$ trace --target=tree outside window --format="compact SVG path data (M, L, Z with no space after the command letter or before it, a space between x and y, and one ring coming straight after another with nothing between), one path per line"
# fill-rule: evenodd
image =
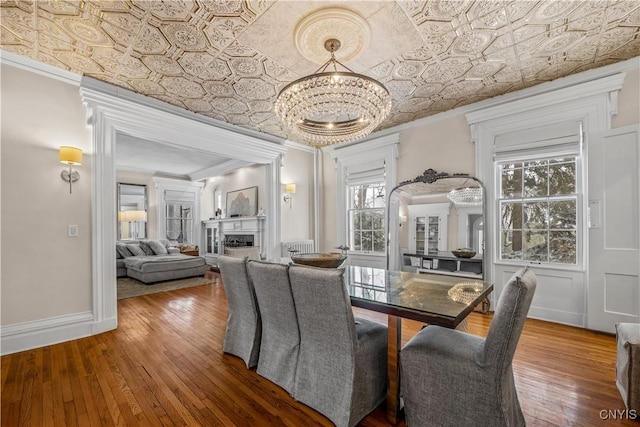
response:
M374 183L370 184L352 185L348 187L349 195L349 245L352 251L380 253L386 253L385 230L385 207L386 195L384 183Z
M500 177L500 232L501 236L500 253L500 260L517 260L555 264L577 264L577 219L578 207L577 184L577 157L569 157L522 162L504 163L499 165Z

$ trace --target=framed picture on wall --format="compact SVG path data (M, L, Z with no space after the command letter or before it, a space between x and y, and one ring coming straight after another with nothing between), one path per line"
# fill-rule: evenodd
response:
M226 198L227 217L245 216L255 216L257 213L257 203L258 201L257 196L258 186L227 192Z

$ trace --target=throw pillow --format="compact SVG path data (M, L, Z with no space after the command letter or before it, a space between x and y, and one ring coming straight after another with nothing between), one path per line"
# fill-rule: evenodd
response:
M140 242L140 246L145 254L146 255L150 256L155 255L155 254L149 245L148 240L143 240Z
M123 257L121 258L125 258L133 256L133 255L128 249L126 244L122 243L117 243L116 245L116 249L118 253Z
M145 254L139 244L127 244L127 249L135 256L144 256Z
M160 241L156 240L148 240L147 242L149 246L156 256L157 255L166 255L168 252L166 248Z
M116 250L116 259L123 259L123 257L117 249Z

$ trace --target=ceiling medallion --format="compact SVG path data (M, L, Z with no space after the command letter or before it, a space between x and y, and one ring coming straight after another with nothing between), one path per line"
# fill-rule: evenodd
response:
M322 64L326 62L326 50L324 44L327 39L338 38L342 44L338 59L344 63L357 58L368 46L371 38L371 30L366 20L357 13L348 9L336 7L331 7L314 11L301 20L295 28L294 39L297 50L308 60L317 64Z
M356 73L335 59L335 53L340 47L341 42L333 37L325 41L325 49L330 52L331 58L312 74L297 80L284 87L277 97L275 111L280 120L291 130L294 138L300 138L311 146L318 147L355 140L371 133L389 114L391 106L391 98L387 89L375 79ZM338 66L342 67L345 71L338 71Z

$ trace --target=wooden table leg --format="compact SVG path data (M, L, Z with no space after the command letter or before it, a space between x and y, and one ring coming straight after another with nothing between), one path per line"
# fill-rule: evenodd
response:
M400 398L399 393L399 382L400 378L399 365L399 353L401 345L401 318L393 315L388 315L388 379L387 402L387 421L393 425L396 425L398 415Z

